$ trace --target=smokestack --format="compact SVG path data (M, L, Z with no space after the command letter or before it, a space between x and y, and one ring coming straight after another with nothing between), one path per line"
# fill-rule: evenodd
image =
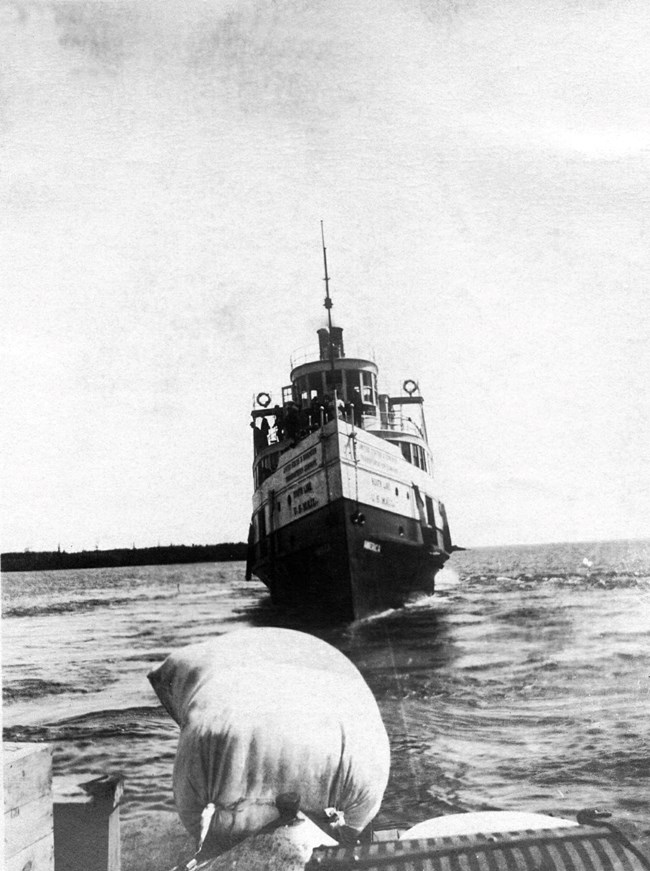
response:
M343 328L333 326L331 329L331 334L333 355L335 358L344 357L343 336Z
M320 359L325 360L329 359L329 333L326 328L322 328L317 331L319 341L319 345Z

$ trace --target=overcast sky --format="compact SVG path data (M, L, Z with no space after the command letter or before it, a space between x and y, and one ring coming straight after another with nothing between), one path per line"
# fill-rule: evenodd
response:
M2 91L2 221L3 550L81 548L245 540L252 492L249 414L253 395L288 383L289 354L312 343L324 317L319 220L325 221L335 318L349 342L375 350L383 386L392 392L408 376L420 381L440 490L457 543L467 545L650 536L649 382L650 10L646 0L264 0L31 2L0 2Z

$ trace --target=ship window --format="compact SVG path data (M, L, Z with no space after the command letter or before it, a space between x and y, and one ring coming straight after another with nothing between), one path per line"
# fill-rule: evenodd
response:
M425 451L422 446L407 442L398 442L390 440L393 444L399 445L405 460L426 471L427 469L427 459Z
M417 467L426 470L426 465L425 454L424 450L420 445L412 444L411 447L412 452L413 462Z
M330 393L336 390L342 393L343 375L342 370L333 370L335 371L328 370L326 374L326 383L327 389Z
M296 391L300 400L305 401L309 399L309 394L308 377L302 377L297 379L295 383Z
M399 490L396 486L395 491L395 495L398 496L399 496Z
M320 372L308 375L306 379L311 399L315 395L319 395L322 390L322 377Z
M431 497L427 495L425 495L426 510L428 523L430 526L435 527L435 517L434 512L433 501Z
M363 402L367 404L375 404L375 393L374 374L370 372L364 371L361 373L362 377L362 394Z

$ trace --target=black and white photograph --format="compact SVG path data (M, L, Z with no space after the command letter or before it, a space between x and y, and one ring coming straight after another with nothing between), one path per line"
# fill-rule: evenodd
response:
M633 0L0 0L1 531L4 856L5 871L345 871L650 871L650 6Z

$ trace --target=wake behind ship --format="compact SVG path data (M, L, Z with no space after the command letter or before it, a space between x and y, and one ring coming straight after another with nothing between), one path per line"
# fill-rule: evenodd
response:
M248 541L247 580L254 574L266 584L276 605L315 610L330 618L359 619L404 604L413 597L434 593L435 577L453 550L444 506L434 494L433 457L428 444L422 398L414 380L404 381L403 395L393 396L378 391L378 367L368 356L345 355L342 328L332 326L326 255L324 247L328 327L318 330L318 350L291 358L290 385L282 388L281 404L272 406L269 393L258 393L252 413L254 444L254 480L253 513Z

